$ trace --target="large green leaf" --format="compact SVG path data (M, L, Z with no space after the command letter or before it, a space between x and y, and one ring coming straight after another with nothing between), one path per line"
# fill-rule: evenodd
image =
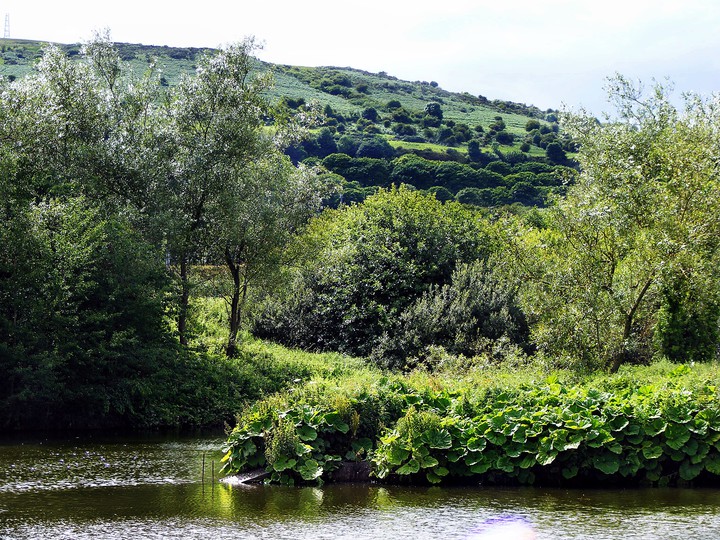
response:
M515 431L512 436L512 442L523 443L527 442L527 428L524 426L519 426Z
M476 464L482 462L486 459L481 452L469 452L465 457L464 461L467 466L471 467Z
M668 424L664 434L666 438L666 443L671 449L678 450L681 448L689 441L691 434L686 424L679 424L671 423Z
M503 446L507 438L501 433L497 433L489 430L485 434L485 438L490 442L498 446Z
M715 475L720 475L720 455L716 454L708 457L705 461L705 467L707 471Z
M657 417L659 418L653 418L645 425L644 430L647 435L652 437L664 432L667 428L667 424L664 419Z
M400 475L406 475L413 474L417 473L420 469L420 465L417 460L412 459L395 471Z
M482 474L488 471L492 464L490 461L483 461L477 463L470 467L470 471L475 474Z
M588 447L595 448L599 448L609 442L613 441L614 438L609 432L602 429L595 430L590 430L587 435L586 443Z
M293 458L289 458L286 456L279 456L272 465L273 469L278 472L284 471L288 469L292 469L296 465L297 461Z
M311 427L306 425L302 425L297 429L297 433L300 439L304 441L314 441L317 437L317 431Z
M551 464L557 456L557 451L553 450L549 450L547 451L542 451L537 454L536 459L538 464L542 466L546 466Z
M349 425L343 421L341 415L338 413L333 411L325 414L324 419L327 424L332 427L344 434L349 432Z
M620 465L620 458L616 455L609 453L604 453L593 458L593 465L599 470L606 474L611 475L617 473L619 469Z
M400 447L396 445L392 445L387 455L389 463L393 465L399 465L403 463L410 455L410 451L405 448Z
M624 415L619 415L612 419L608 424L611 430L616 432L623 431L629 424L629 420Z
M659 458L663 453L663 449L661 445L657 444L652 441L645 441L642 448L642 453L645 458L646 459L650 460Z
M438 465L439 463L437 459L432 456L425 456L418 460L419 463L421 468L432 468Z
M512 473L514 469L514 464L509 456L505 455L500 455L495 463L495 467L499 470L508 473Z
M441 482L443 480L438 475L431 471L426 472L426 477L429 482L433 484L437 484Z
M467 446L468 450L472 451L476 451L480 452L484 450L487 444L487 440L483 437L471 437L467 442Z
M308 459L297 468L297 471L301 476L304 480L309 481L314 480L320 477L323 472L323 468L316 460L312 459Z
M704 467L703 463L694 464L687 460L683 461L679 469L679 474L681 478L687 481L693 480L695 478L701 473Z
M437 449L449 449L452 445L452 437L447 429L442 428L440 429L433 429L423 434L421 438L430 448Z

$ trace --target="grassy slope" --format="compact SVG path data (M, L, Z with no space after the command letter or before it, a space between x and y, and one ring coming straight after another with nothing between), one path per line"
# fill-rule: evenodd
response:
M487 127L497 115L501 115L506 123L508 131L518 134L525 133L525 125L530 117L525 115L509 113L494 106L481 104L478 99L467 94L449 92L422 82L403 81L385 74L374 74L350 68L290 68L290 66L275 66L276 94L293 97L301 97L309 101L314 99L331 105L333 109L344 114L358 114L368 106L383 108L390 100L397 100L410 112L423 111L427 102L436 101L441 103L445 119L467 124L471 127L478 125ZM368 92L365 96L346 99L340 96L333 96L315 89L299 80L291 74L295 71L316 71L325 72L329 75L337 74L346 75L353 83L353 87L362 84L368 85Z
M426 83L402 81L383 73L375 74L349 68L306 68L265 64L264 67L271 69L275 76L275 87L272 93L275 99L283 96L328 104L337 112L347 115L358 115L365 107L383 108L389 100L398 100L409 112L422 112L429 101L439 101L442 105L445 119L467 124L472 128L479 124L486 128L492 121L494 116L501 115L506 123L508 131L523 135L525 124L530 117L501 110L506 105L495 103L484 104L476 97L468 94L452 93ZM195 68L194 58L204 50L130 44L118 44L121 57L127 61L136 72L143 72L151 58L156 58L169 85L175 85L183 73L192 73ZM22 77L32 70L32 66L41 56L44 42L25 40L1 39L0 44L0 76ZM367 85L367 94L355 93L349 98L326 93L301 80L297 75L305 79L339 75L346 75L352 82L354 87L361 84ZM77 54L80 48L79 44L59 45L71 55Z

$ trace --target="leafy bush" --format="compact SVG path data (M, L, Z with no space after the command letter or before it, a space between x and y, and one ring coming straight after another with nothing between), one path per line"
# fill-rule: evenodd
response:
M299 482L321 482L323 478L332 478L332 473L341 461L354 461L367 460L374 443L386 423L393 423L400 417L405 406L402 394L396 390L403 387L390 379L375 374L365 377L356 377L348 384L317 381L311 386L298 389L290 395L277 396L256 404L241 415L237 426L229 436L226 447L222 472L233 473L264 466L271 474L269 482L288 484Z
M269 481L288 482L329 480L339 460L372 460L375 475L382 480L428 483L467 482L567 485L596 485L610 482L649 485L665 485L703 480L716 481L720 471L720 407L717 368L660 363L648 368L627 368L612 376L597 375L583 379L565 372L543 374L537 370L464 366L462 379L455 370L442 379L419 373L406 377L388 377L366 371L342 381L323 379L255 404L243 414L227 442L224 472L238 472L262 465L273 473Z
M400 316L395 328L384 334L378 346L373 350L372 357L379 364L393 369L413 367L419 362L428 367L427 351L430 346L442 346L450 353L456 355L474 356L489 350L501 339L528 349L529 329L523 313L516 303L516 291L493 272L492 263L483 260L460 266L453 274L451 283L431 288Z
M325 213L314 221L305 239L308 245L304 251L316 253L318 257L298 273L287 297L271 303L256 325L256 331L260 336L312 350L334 350L362 356L369 354L377 340L388 330L403 311L432 286L448 283L457 264L471 261L484 256L493 248L488 226L478 215L456 203L441 203L433 197L404 188L379 192L366 200L363 204Z
M593 386L569 387L559 384L552 377L538 388L521 387L516 392L497 394L472 417L457 413L460 395L446 394L446 406L426 413L423 420L422 413L411 408L394 429L382 437L373 458L378 478L416 476L433 483L455 478L478 477L487 482L549 483L558 484L565 482L595 485L605 481L620 481L661 485L694 480L701 475L720 476L720 404L716 384L706 383L690 390L672 382L673 378L690 370L685 366L680 366L670 373L667 387L631 385L606 389ZM411 430L404 426L409 423L423 428Z

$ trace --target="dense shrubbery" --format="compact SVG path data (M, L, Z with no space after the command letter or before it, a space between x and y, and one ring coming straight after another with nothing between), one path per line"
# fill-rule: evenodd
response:
M287 483L332 479L332 472L342 460L371 460L377 478L435 483L445 482L540 483L549 485L619 483L664 485L720 476L720 406L716 365L710 369L665 363L651 368L629 368L614 376L596 376L580 380L563 372L528 376L528 372L462 367L463 378L454 370L441 377L416 376L403 379L364 372L349 380L322 380L256 404L240 416L238 426L229 437L224 471L237 472L256 467L267 467L272 474L269 480Z
M449 283L456 265L486 257L491 253L493 240L488 225L480 216L456 203L441 203L432 197L403 188L380 192L359 205L326 212L312 223L305 238L305 251L313 253L313 258L296 276L286 296L273 302L256 324L256 334L287 344L313 350L335 350L357 355L369 355L383 334L391 330L403 311L431 287Z
M457 161L429 159L414 153L407 153L393 159L393 151L386 141L378 136L351 137L345 134L335 145L324 129L317 138L303 142L302 146L291 149L289 153L296 161L315 162L313 157L322 158L321 164L330 171L342 177L348 189L352 191L350 183L357 182L366 187L386 187L391 183L396 185L405 184L421 190L429 190L434 187L447 189L460 202L477 206L499 206L520 203L527 206L546 206L553 196L563 194L567 185L572 183L576 174L574 169L561 165L552 165L542 162L520 160L516 163L511 163L511 153L502 162L496 158L483 167L478 163L461 163ZM466 189L485 190L503 188L502 195L495 192L492 196L468 197Z
M529 330L524 314L517 304L517 290L494 272L492 258L459 266L453 274L451 282L442 286L434 286L400 314L395 325L382 335L378 345L371 353L376 363L394 369L407 369L419 363L426 367L433 367L427 355L433 346L443 346L449 353L471 357L490 351L500 343L528 348Z
M569 481L596 485L607 480L665 484L693 480L702 474L720 475L720 412L716 380L711 379L691 389L675 382L675 378L691 370L686 366L679 366L668 374L663 386L614 383L610 389L595 384L568 388L549 379L547 384L494 394L491 400L468 415L463 395L441 394L435 400L410 407L395 428L381 438L373 459L378 477L423 475L428 482L437 483L447 479L477 476L488 482L514 481L531 485L537 479L545 483L558 484Z

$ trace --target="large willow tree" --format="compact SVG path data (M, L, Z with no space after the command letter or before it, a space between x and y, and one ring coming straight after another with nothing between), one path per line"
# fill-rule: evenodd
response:
M551 226L538 237L540 271L525 298L536 322L534 336L541 347L554 354L567 354L590 365L606 365L615 371L622 363L658 354L681 360L710 358L716 351L718 340L718 249L720 245L720 111L717 100L685 95L681 111L672 103L668 89L656 84L649 95L619 75L609 85L611 101L616 105L617 115L601 123L586 113L565 115L564 128L581 144L578 156L582 171L576 184L552 212Z

